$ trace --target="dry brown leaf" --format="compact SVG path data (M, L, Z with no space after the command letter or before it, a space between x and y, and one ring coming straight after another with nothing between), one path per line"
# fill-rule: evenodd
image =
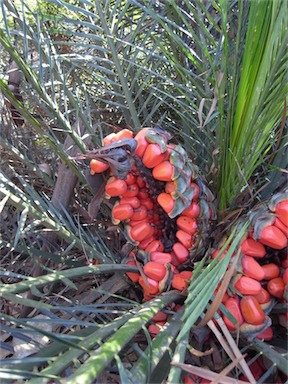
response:
M194 366L187 364L179 363L171 361L173 362L170 364L180 368L185 371L198 376L205 379L210 380L212 381L217 379L218 375L218 374L205 368ZM242 384L246 383L247 384L248 383L231 377L226 376L221 379L221 384Z
M235 357L235 356L232 350L223 336L215 325L213 321L211 319L208 323L208 325L211 330L214 334L224 350L232 361Z
M220 287L215 297L215 298L207 311L204 317L197 326L197 327L201 327L205 326L208 322L208 321L212 319L215 313L218 309L221 303L230 281L232 277L238 261L240 254L241 249L239 248L236 255L232 265L226 272L223 279Z
M202 128L203 126L203 116L202 118L204 104L206 99L204 98L202 98L199 105L198 114L199 123L200 123L199 127Z
M192 347L192 348L189 349L190 353L198 357L200 357L210 355L213 353L213 348L208 349L210 350L203 351L203 352L196 349Z
M239 357L243 356L236 343L230 332L221 317L220 317L216 320L228 342L236 358L241 358ZM245 360L246 359L244 359L239 362L240 366L251 384L256 384L256 381L248 365Z

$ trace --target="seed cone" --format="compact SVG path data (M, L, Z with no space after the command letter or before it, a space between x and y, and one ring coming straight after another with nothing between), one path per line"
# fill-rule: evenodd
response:
M127 277L142 287L144 300L149 300L162 292L171 288L179 290L185 295L192 277L191 262L200 260L208 248L211 221L217 217L213 201L213 195L206 185L198 169L181 146L169 142L172 138L167 132L158 128L143 128L134 136L130 130L125 129L107 136L103 141L104 147L89 154L91 172L111 172L105 188L107 198L112 198L112 221L116 225L122 222L126 238L135 248L126 261L128 265L142 265L137 273L127 272ZM236 272L223 296L222 302L226 309L223 313L223 319L229 330L233 332L239 331L249 339L259 336L271 337L271 320L268 316L276 301L287 300L288 265L285 255L288 232L288 192L275 194L268 203L256 206L246 215L251 224L240 245L239 261ZM215 246L211 254L213 260L220 251ZM223 259L230 248L230 243L219 259ZM231 257L229 267L232 263L237 251ZM162 326L167 319L165 315ZM234 317L238 324L233 322Z
M164 252L170 252L176 242L177 244L174 254L175 263L201 258L205 251L205 245L209 240L209 233L211 219L215 216L215 210L212 204L213 196L201 177L197 166L192 162L184 149L178 144L168 143L172 135L159 128L143 128L134 136L130 130L126 129L106 136L103 141L104 147L100 151L105 162L101 164L101 160L91 160L91 165L96 162L105 168L110 167L110 178L106 185L106 198L119 197L118 204L123 205L127 204L133 208L133 215L129 206L113 208L112 218L115 225L122 221L128 222L126 232L128 241L139 245L140 249L145 249L153 241L160 241L163 245ZM125 166L121 171L120 153L124 160ZM117 154L116 161L108 156ZM185 252L178 253L181 247L186 248ZM139 223L144 219L145 223ZM137 224L143 225L138 227Z

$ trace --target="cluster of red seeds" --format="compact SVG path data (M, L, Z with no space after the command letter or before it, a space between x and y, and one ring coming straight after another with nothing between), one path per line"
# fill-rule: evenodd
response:
M260 339L271 340L273 336L273 331L271 325L271 320L268 315L277 300L284 303L288 302L288 261L286 252L288 232L288 197L286 192L274 196L269 205L269 212L265 205L250 213L252 225L246 239L241 242L241 257L237 272L234 277L231 285L224 295L222 302L226 309L232 315L233 319L219 311L228 329L232 332L238 330L248 338L256 337ZM157 334L165 323L162 319L158 322L156 317L156 325L150 325L150 331L152 335ZM288 314L278 315L278 321L287 327ZM216 258L219 253L219 249L212 253L212 258ZM223 258L228 251L227 248L222 254L219 259ZM231 256L231 263L235 257Z

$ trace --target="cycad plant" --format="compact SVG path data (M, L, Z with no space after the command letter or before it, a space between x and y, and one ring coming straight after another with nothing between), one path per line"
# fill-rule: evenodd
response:
M89 383L120 382L125 383L230 382L237 378L251 381L284 380L287 368L282 345L266 342L274 325L280 324L275 334L282 337L285 327L285 267L285 247L287 243L287 193L285 189L286 148L287 42L287 3L283 1L96 1L44 1L36 4L27 0L13 2L2 0L0 25L2 110L1 129L2 163L1 180L1 231L2 361L1 376L8 381ZM253 320L247 314L255 304ZM262 308L254 297L261 294ZM247 278L255 282L246 290ZM259 361L263 353L266 357L261 368ZM262 341L254 337L264 332Z

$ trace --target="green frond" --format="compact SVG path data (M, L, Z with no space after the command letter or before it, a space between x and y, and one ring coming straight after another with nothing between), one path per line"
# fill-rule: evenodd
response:
M226 34L224 43L223 68L224 78L219 88L219 93L223 95L220 105L220 130L219 143L220 147L219 158L220 171L218 181L219 209L228 209L229 205L235 204L235 198L247 189L250 178L260 165L265 163L268 154L275 142L284 107L284 101L287 95L287 64L287 52L286 48L288 38L287 27L287 2L252 1L249 5L249 14L247 15L247 2L239 1L239 25L237 33L231 43L236 46L231 53L230 38Z

